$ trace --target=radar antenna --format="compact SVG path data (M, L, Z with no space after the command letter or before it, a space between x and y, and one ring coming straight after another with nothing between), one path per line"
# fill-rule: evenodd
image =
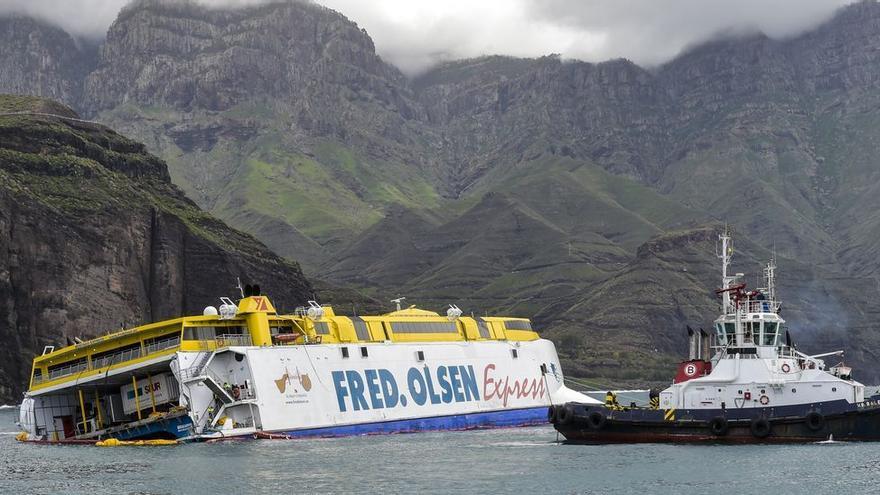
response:
M245 295L244 287L242 285L239 277L236 277L236 281L237 285L236 286L239 290L241 295L241 299L244 299Z
M406 300L406 297L398 297L400 298L393 299L389 302L395 303L396 305L396 310L399 311L401 310L401 305L404 300Z

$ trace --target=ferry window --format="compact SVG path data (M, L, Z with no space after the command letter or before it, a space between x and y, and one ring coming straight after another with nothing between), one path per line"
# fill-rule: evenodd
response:
M371 340L370 333L367 324L361 318L357 317L353 317L351 318L358 340L365 341Z
M716 335L718 344L723 346L727 344L726 333L725 335L724 327L722 323L715 323Z
M217 333L214 327L188 327L184 329L184 340L215 340Z
M391 325L393 333L458 333L458 328L455 322L392 322Z
M349 351L348 347L342 347L341 350L342 358L348 358L349 356Z
M505 328L511 330L525 330L532 331L532 327L530 321L514 320L505 321Z
M326 335L330 334L330 328L329 323L325 322L314 322L314 327L317 334Z
M364 357L368 357L368 348L366 347L362 347L360 348L361 352L361 356Z
M244 334L244 330L242 326L222 326L220 327L216 327L215 330L217 334L228 335L239 335Z
M420 351L422 350L418 351L417 352L417 360L420 361L424 361L424 351Z
M512 357L514 358L518 358L518 353L517 349L512 349Z
M145 353L149 354L173 347L178 346L180 342L180 337L178 332L144 340L144 344Z
M137 358L141 356L141 345L137 343L92 355L92 367L95 369L116 364L133 359Z
M490 335L487 323L482 318L478 318L477 321L478 328L480 337L486 339L490 338Z
M86 370L88 367L87 359L85 357L64 363L49 366L49 379L53 379L64 376L80 372Z

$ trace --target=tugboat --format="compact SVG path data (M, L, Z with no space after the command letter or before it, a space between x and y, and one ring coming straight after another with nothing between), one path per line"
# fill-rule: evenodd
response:
M880 441L880 397L865 398L865 386L852 378L851 369L842 363L828 368L822 358L843 355L842 351L813 355L804 354L795 348L779 314L780 304L776 299L775 260L764 267L764 287L748 292L742 273L728 274L733 252L729 230L719 235L722 250L718 255L722 263L722 287L715 292L721 297L722 313L714 322L714 335L690 330L690 358L680 364L672 385L661 392L651 394L651 407L621 407L610 391L604 405L571 402L549 407L548 418L569 443L713 442L740 443L806 442L830 439L869 441Z

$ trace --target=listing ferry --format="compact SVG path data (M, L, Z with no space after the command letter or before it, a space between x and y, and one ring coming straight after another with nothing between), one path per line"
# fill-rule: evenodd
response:
M313 301L293 314L278 314L269 298L248 285L237 305L223 297L219 308L206 307L203 316L188 316L128 329L58 349L48 346L33 362L30 386L20 407L20 441L82 443L152 439L181 440L208 440L233 437L288 438L531 425L547 422L547 406L554 403L595 401L566 387L554 345L534 332L528 319L500 317L467 317L454 305L444 315L412 307L404 308L379 316L342 316Z
M841 351L815 355L804 354L794 347L779 312L780 304L776 299L775 262L771 261L764 270L764 287L748 292L741 273L728 274L732 253L730 234L726 230L721 236L722 287L715 292L721 297L722 314L714 322L714 335L690 330L690 357L680 364L672 385L652 397L650 407L623 406L610 391L604 405L585 404L575 401L559 406L551 406L548 414L556 429L571 443L698 442L756 443L761 442L799 442L828 440L880 440L880 397L865 398L865 386L853 379L851 369L842 363L828 367L822 358L842 355Z

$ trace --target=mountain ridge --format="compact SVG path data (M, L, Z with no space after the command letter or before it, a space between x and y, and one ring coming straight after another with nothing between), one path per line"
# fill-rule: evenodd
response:
M383 300L403 293L432 306L464 300L475 308L531 313L559 343L573 333L599 347L632 349L624 338L657 348L657 356L635 353L661 370L685 341L671 328L712 317L711 239L719 221L733 224L754 262L775 252L806 286L810 276L827 278L829 289L812 291L828 300L832 288L844 294L834 304L852 313L850 338L828 341L811 331L809 344L842 342L868 368L873 365L861 347L876 345L866 302L877 289L875 240L880 234L876 167L880 69L880 5L866 2L842 8L828 23L785 41L750 35L695 46L651 71L622 59L593 64L548 56L531 59L496 56L446 63L410 80L378 56L368 34L342 15L298 1L230 11L146 0L134 5L112 25L95 65L82 84L93 116L140 140L169 164L170 177L200 206L265 241L273 251L303 262L307 271L358 287ZM582 374L601 373L602 356L578 351L567 363ZM666 273L672 286L693 295L693 300L663 301L656 279ZM797 315L808 321L825 321L821 309L798 296ZM14 84L30 66L18 64L6 80L0 73L0 88ZM649 256L652 239L673 239L661 256ZM695 263L701 277L683 276L685 265L673 262L676 256ZM632 319L626 304L653 308ZM662 325L657 341L647 333ZM839 320L827 323L839 334ZM615 300L622 291L634 296Z

